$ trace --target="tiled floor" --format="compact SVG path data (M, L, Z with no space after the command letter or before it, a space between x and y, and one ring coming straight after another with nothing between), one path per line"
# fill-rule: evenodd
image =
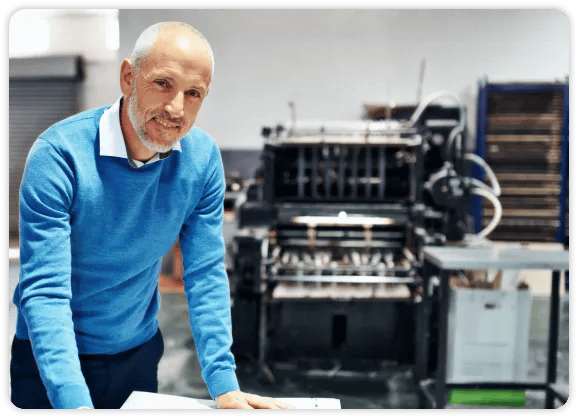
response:
M253 365L240 363L238 367L238 375L241 387L245 391L269 396L284 397L321 397L340 398L343 409L352 408L357 409L376 408L387 409L392 408L405 409L418 407L417 398L410 373L392 373L391 378L384 382L321 380L277 376L278 380L274 385L256 371ZM175 288L162 294L161 310L159 316L160 325L165 341L165 352L159 368L159 391L162 393L209 399L209 394L202 379L189 324L185 296ZM548 313L548 297L534 297L532 308L529 375L529 380L544 381L546 374L546 348L543 316ZM561 305L560 340L558 359L558 384L568 392L569 374L569 297L564 295ZM526 392L526 408L543 408L544 396L542 392ZM17 280L19 268L17 264L11 264L9 273L10 279L9 289L11 295ZM9 324L10 340L12 339L15 323L15 309L10 302Z

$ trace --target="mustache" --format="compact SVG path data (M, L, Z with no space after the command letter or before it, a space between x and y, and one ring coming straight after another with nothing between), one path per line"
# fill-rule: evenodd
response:
M151 119L157 118L161 118L166 120L172 123L177 124L181 127L184 123L184 122L183 118L173 118L167 113L163 111L163 112L156 113L151 116Z

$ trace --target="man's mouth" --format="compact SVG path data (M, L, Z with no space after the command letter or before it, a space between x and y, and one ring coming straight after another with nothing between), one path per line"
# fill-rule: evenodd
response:
M153 120L162 126L168 128L175 129L177 129L181 126L178 124L169 122L163 119L157 118L153 118Z

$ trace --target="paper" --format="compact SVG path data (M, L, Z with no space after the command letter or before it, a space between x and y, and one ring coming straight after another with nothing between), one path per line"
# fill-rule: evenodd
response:
M214 400L202 400L179 396L153 393L146 392L134 391L125 402L121 408L122 409L215 409L216 407Z
M297 409L341 409L340 400L332 398L274 398L292 405Z
M129 397L120 409L217 409L216 403L212 400L198 399L172 395L135 391ZM340 400L331 398L275 398L292 405L297 409L341 409Z

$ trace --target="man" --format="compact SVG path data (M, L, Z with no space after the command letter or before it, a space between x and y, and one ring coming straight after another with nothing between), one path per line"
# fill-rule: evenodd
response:
M130 59L123 60L120 72L121 98L112 106L83 112L54 125L38 137L29 154L20 190L21 274L13 299L18 309L16 337L13 342L11 365L11 396L14 404L21 408L119 408L134 390L157 392L157 366L164 350L156 315L159 308L158 277L161 259L178 237L183 256L185 292L188 301L191 325L204 379L213 398L221 408L275 408L290 407L274 400L240 392L235 373L234 359L230 351L231 335L228 281L223 261L222 219L224 188L224 175L218 147L210 137L192 124L209 89L213 70L213 54L205 38L193 28L183 23L165 22L148 27L138 39Z

